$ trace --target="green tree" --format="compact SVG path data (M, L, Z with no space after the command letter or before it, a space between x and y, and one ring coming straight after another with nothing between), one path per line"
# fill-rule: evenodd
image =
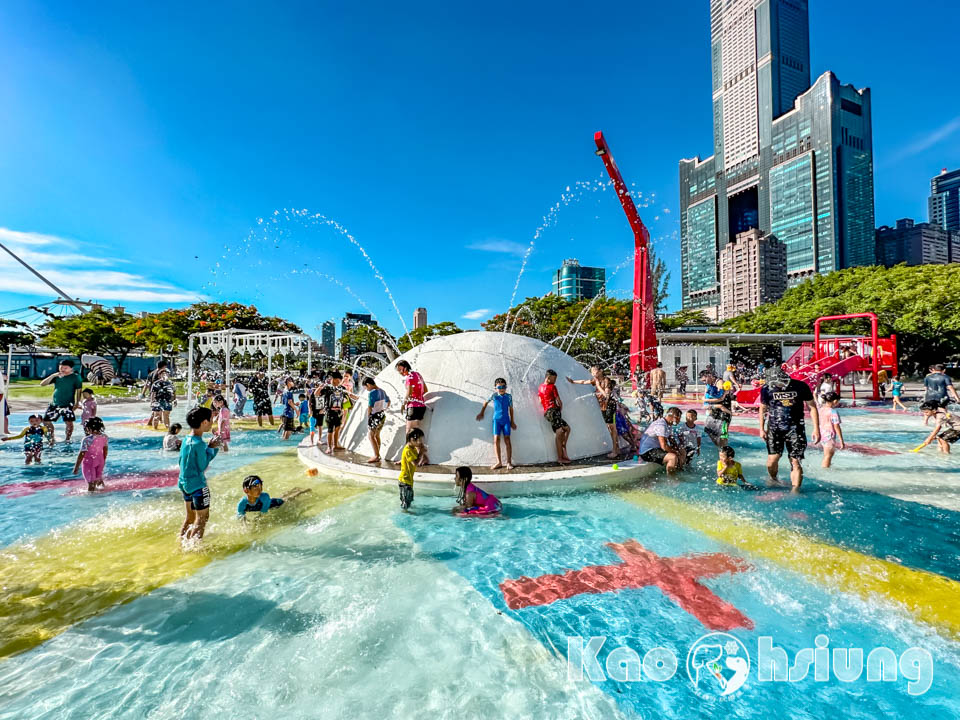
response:
M0 318L0 350L6 351L11 346L29 346L34 344L35 340L34 336L29 329L29 325L20 321L10 319Z
M407 335L401 335L397 342L397 346L401 353L405 353L413 347L421 344L432 338L437 337L456 334L463 332L455 323L447 321L429 325L410 331L408 340Z
M131 341L141 344L150 352L160 353L170 351L179 352L188 348L189 334L229 329L237 329L302 333L301 327L277 317L261 315L255 306L236 303L213 303L201 302L182 309L170 309L141 318L137 318L124 329Z
M960 281L960 264L912 266L900 265L889 268L875 266L851 268L815 277L792 288L778 301L761 306L752 312L727 321L723 325L724 329L737 332L792 333L812 333L816 318L823 316L872 312L878 314L880 335L897 334L901 366L921 370L931 363L960 358L960 318L957 288ZM829 323L823 327L824 332L869 334L868 320Z
M506 322L508 331L516 334L533 337L548 342L557 336L553 331L552 319L556 314L570 306L571 302L554 294L549 294L542 297L529 297L505 313L499 313L481 325L487 331L498 332L502 331Z
M360 354L370 352L377 352L380 343L393 343L393 338L384 328L377 326L358 325L344 333L338 340L341 350L340 354L341 358L355 357ZM371 359L360 360L360 366L379 369L377 361Z
M41 329L43 343L49 346L63 348L78 356L85 353L106 355L112 358L119 373L123 362L131 350L142 346L139 342L129 339L127 330L133 320L132 316L101 310L93 310L82 314L49 320Z
M662 312L666 306L666 302L669 296L668 288L671 275L665 263L656 253L651 245L649 249L649 261L651 273L651 277L654 293L653 297L654 311L656 313Z
M657 330L664 332L671 332L683 327L709 325L713 324L709 318L702 310L685 309L666 316L657 318Z

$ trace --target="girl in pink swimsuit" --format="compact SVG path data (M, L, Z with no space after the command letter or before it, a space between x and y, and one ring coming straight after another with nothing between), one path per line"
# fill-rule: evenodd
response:
M230 425L230 420L231 414L225 399L222 395L216 395L213 400L214 417L216 421L216 430L214 434L220 438L221 443L220 448L222 452L228 452L228 445L231 438Z
M82 475L88 486L88 491L92 492L104 486L103 473L108 452L108 438L104 433L104 422L98 417L93 417L88 420L86 429L89 433L83 438L80 451L75 463L74 474L82 470Z
M455 483L458 494L457 500L458 504L453 510L456 515L496 515L502 510L501 502L494 496L484 491L472 483L472 470L466 466L455 469Z

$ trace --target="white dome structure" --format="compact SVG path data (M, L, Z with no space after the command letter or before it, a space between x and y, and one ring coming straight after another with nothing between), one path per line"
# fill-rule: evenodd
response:
M467 332L435 338L401 355L422 376L428 388L426 399L428 410L421 426L425 432L431 463L454 467L459 465L482 466L495 462L492 432L493 407L489 405L482 421L475 420L482 404L494 393L494 378L504 377L513 400L516 429L512 432L513 460L515 465L535 465L556 462L555 435L544 417L537 392L548 368L558 372L557 388L563 403L563 417L572 428L567 447L570 459L575 460L610 453L611 441L591 386L567 383L566 378L589 379L589 372L570 356L553 346L530 337L494 332ZM397 461L405 441L405 421L399 410L407 390L394 362L376 376L376 383L390 396L391 404L382 433L382 458ZM366 393L361 391L361 397L342 432L342 442L348 450L362 454L372 454L366 422Z

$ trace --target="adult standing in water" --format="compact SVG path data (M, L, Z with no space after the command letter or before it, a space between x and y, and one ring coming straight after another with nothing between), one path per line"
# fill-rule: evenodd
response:
M250 380L249 389L253 399L254 413L257 418L258 426L263 427L263 416L269 417L269 424L273 427L274 423L273 407L270 398L270 390L263 370L258 370L252 379Z
M766 443L768 453L767 468L771 485L779 485L778 475L779 461L786 446L791 464L791 483L793 492L799 492L803 478L802 461L807 444L804 416L804 403L809 408L813 427L813 444L820 442L820 430L818 409L811 391L806 383L792 378L780 367L773 367L766 372L766 384L761 388L759 414L761 436Z
M935 403L940 407L946 407L951 401L960 402L958 395L953 385L952 380L945 372L945 365L937 364L929 367L929 373L924 379L925 392L924 403Z
M397 372L403 377L406 389L406 394L402 407L405 411L406 427L407 433L416 428L422 429L421 425L427 409L425 401L425 394L429 391L421 375L413 370L409 362L405 360L399 360L396 365ZM424 437L423 446L418 459L418 466L429 464L426 449L426 437Z
M75 362L69 358L59 361L58 372L52 374L41 381L40 386L54 384L54 392L51 402L43 416L43 423L47 430L49 437L49 446L53 447L55 440L53 423L62 418L65 426L65 442L69 442L72 436L75 418L75 410L79 404L79 395L83 384L79 375L74 372Z

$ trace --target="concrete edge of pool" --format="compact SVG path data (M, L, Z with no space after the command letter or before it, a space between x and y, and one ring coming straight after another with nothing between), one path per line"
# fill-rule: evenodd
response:
M628 459L617 462L617 470L610 464L571 468L546 469L540 471L499 474L493 471L474 474L474 481L483 485L484 489L498 496L512 496L589 490L624 486L654 475L663 470L661 465ZM305 438L297 448L299 459L303 464L327 477L366 484L392 486L397 483L398 469L359 464L329 455ZM452 466L449 473L417 473L415 481L416 490L425 494L451 495L454 491Z

